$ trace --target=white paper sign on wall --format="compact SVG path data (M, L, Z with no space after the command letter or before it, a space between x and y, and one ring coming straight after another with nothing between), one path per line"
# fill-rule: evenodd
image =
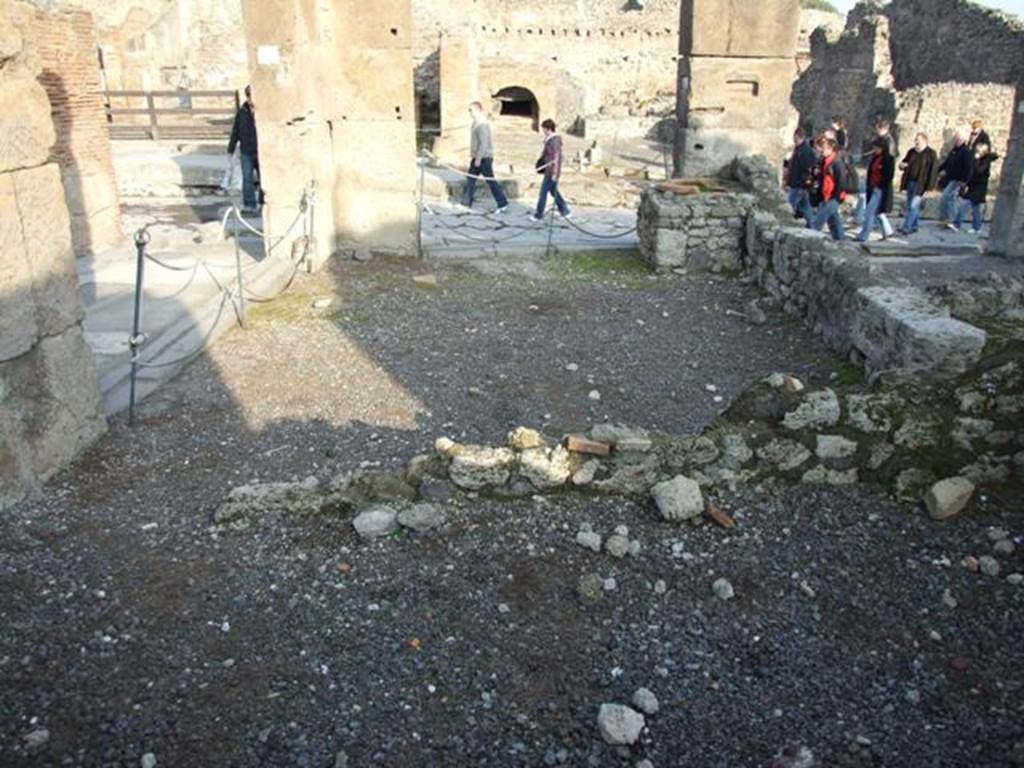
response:
M280 47L275 45L264 45L257 48L257 64L265 66L277 66L280 62Z

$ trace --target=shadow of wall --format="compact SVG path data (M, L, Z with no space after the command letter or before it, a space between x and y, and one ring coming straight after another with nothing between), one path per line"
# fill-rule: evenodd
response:
M31 25L34 45L43 70L39 78L50 100L55 136L49 159L60 166L68 209L71 215L72 239L76 255L83 255L115 246L122 241L121 217L99 72L98 47L92 16L82 11L52 12L37 11Z

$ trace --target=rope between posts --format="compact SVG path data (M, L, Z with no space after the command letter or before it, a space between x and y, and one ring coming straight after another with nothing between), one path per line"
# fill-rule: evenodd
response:
M570 226L583 234L593 238L602 239L616 239L624 237L637 232L639 226L635 225L627 230L614 234L604 234L593 232L582 227L575 222L571 218L566 220Z
M497 244L509 241L532 231L535 231L541 228L539 221L532 226L526 227L517 231L512 235L500 238L481 238L470 235L451 225L444 221L441 215L436 215L438 223L443 227L467 239L478 242Z
M205 350L206 346L220 322L226 305L234 297L230 290L222 288L222 299L215 318L210 327L196 348L184 355L173 360L156 363L152 361L143 361L137 357L132 361L140 368L154 369L172 367L187 362L196 357Z

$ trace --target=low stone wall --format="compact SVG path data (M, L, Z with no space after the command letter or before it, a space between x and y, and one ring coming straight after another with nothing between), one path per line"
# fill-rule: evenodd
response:
M755 196L749 193L733 192L714 192L686 195L651 187L643 191L638 216L638 230L641 256L652 267L659 270L685 267L715 271L738 270L742 265L741 255L745 230L745 220L755 205Z
M91 351L85 342L81 323L83 316L71 237L71 223L58 165L47 161L55 136L46 90L36 81L41 68L31 49L31 5L0 0L0 15L8 24L0 33L0 102L11 108L0 110L0 507L12 503L59 471L106 429Z

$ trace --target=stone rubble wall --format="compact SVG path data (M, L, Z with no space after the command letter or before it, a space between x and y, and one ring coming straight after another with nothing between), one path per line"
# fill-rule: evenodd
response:
M42 67L40 80L49 97L56 137L49 159L60 166L66 199L71 216L72 238L76 254L80 256L115 246L122 240L120 205L109 137L97 56L97 41L92 16L84 11L48 12L35 13L33 29L36 51Z
M745 220L754 206L755 196L749 193L713 192L689 195L649 187L642 194L638 215L638 233L641 257L653 268L661 270L673 268L707 269L715 272L739 270L742 266L741 258L745 229Z
M85 342L82 327L83 309L79 295L70 219L58 165L50 161L50 151L56 138L48 95L38 80L41 70L32 41L34 10L18 0L0 0L0 17L6 21L0 32L0 171L0 507L15 502L53 476L103 433L106 427L91 350Z

